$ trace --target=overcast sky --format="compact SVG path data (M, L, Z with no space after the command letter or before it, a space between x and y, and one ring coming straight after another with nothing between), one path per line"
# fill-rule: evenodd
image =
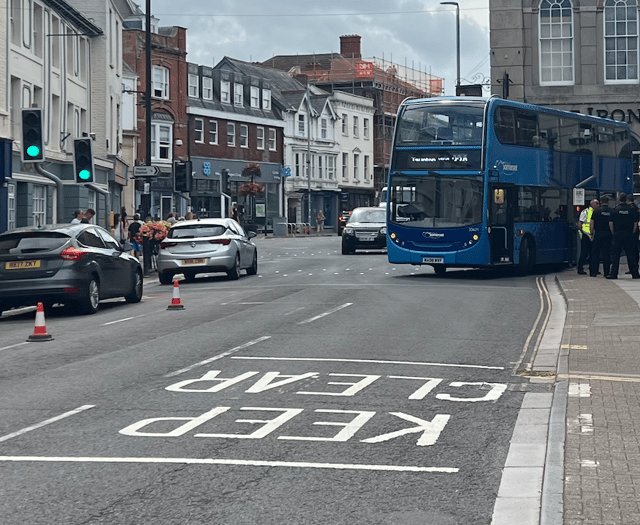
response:
M454 95L456 76L456 7L429 0L242 0L151 0L151 13L160 19L160 26L180 26L188 28L188 61L202 65L214 65L226 56L246 61L263 61L275 55L283 55L340 52L340 35L359 34L362 38L362 54L364 58L377 57L420 70L445 79L445 95ZM489 76L489 0L460 0L461 66L462 83L478 83ZM144 11L146 2L140 1L140 7Z

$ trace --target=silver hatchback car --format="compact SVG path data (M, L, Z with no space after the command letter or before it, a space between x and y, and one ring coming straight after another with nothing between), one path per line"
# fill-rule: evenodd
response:
M183 274L187 281L193 281L198 273L226 272L230 279L238 279L242 269L246 269L247 275L255 275L258 269L257 256L257 246L250 240L257 235L253 232L246 232L238 222L228 218L210 218L176 222L171 228L165 240L161 242L157 262L157 270L161 284L170 284L175 274Z

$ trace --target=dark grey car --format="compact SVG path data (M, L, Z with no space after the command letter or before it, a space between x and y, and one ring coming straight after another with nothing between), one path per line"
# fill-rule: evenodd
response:
M386 209L379 207L361 207L353 210L349 219L342 233L342 254L352 254L358 249L382 249L386 248Z
M140 262L102 227L83 223L21 228L0 234L0 314L12 307L34 305L41 301L46 307L60 302L69 305L81 313L96 313L100 299L124 297L127 302L134 303L141 301L143 290L143 274Z

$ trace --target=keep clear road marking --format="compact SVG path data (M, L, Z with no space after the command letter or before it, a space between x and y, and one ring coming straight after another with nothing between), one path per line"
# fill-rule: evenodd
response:
M32 426L25 428L13 433L0 437L0 442L3 442L31 431L42 427L78 413L89 409L94 408L95 405L84 405L73 410L60 415L41 422Z
M301 321L297 324L305 324L310 323L319 319L326 316L336 312L349 306L353 305L353 303L346 303L344 304L339 306L328 311L311 318L303 321Z
M504 367L488 366L483 365L455 364L424 362L396 361L386 360L356 359L328 358L314 358L292 357L270 357L248 356L236 356L231 359L258 360L289 361L335 362L354 363L389 364L394 365L426 366L439 367L448 367L467 368L493 370L504 370Z
M248 342L244 344L231 349L218 355L200 362L194 364L187 367L171 373L165 375L164 377L173 377L189 371L193 369L210 363L228 356L250 346L251 346L271 338L271 336L264 336L257 339Z
M407 472L452 473L457 473L460 469L449 467L429 467L394 465L376 465L354 464L269 461L205 458L154 458L132 457L65 457L29 456L0 456L0 461L23 462L57 462L80 463L136 463L175 464L224 465L252 466L265 467L282 467L351 470Z

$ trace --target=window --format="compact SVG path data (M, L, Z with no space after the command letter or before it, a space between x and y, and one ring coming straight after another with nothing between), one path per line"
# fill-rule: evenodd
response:
M323 168L323 156L318 156L318 178L322 179L324 177Z
M221 102L226 103L230 103L230 83L227 81L222 80L221 83Z
M208 100L213 100L213 79L210 77L202 77L202 98Z
M348 136L348 118L347 114L342 113L342 134L346 136L347 134Z
M25 48L31 48L31 24L32 14L31 10L32 6L32 0L23 0L22 15L22 21L23 23L22 28L23 44Z
M540 7L539 29L540 33L540 76L542 84L556 83L572 84L574 79L573 66L573 34L572 30L573 20L573 13L571 0L542 0Z
M201 119L195 119L194 124L194 136L195 142L199 143L203 143L204 141L203 120Z
M16 225L15 223L16 219L16 204L15 189L15 185L9 183L8 188L8 230L15 229Z
M354 137L358 137L359 135L359 119L357 116L353 116L353 135Z
M298 114L298 135L305 135L305 115L303 114Z
M638 81L638 8L636 0L606 0L604 8L605 62L605 81Z
M198 98L199 90L199 80L197 75L193 74L188 74L188 96L194 98Z
M153 71L152 82L153 96L158 98L169 99L169 70L163 67L157 66L153 66L152 71Z
M343 153L342 156L342 175L343 179L347 180L348 178L348 153Z
M46 187L41 185L36 185L33 189L33 193L32 202L33 210L34 226L42 226L46 224Z
M335 179L335 162L336 158L332 156L328 156L327 159L327 178L331 180Z
M262 127L257 127L256 130L256 148L262 150L266 149L265 148L265 141L264 128Z
M321 138L323 139L327 139L328 137L328 122L326 118L322 118L324 119L321 119Z
M369 156L366 156L365 154L364 159L363 171L364 173L364 180L369 180L370 177L369 172Z
M263 89L262 92L262 108L266 110L270 110L271 108L271 90L269 89Z
M365 139L369 139L370 138L369 123L369 119L365 118L363 120L363 135Z
M236 84L238 83L234 84L234 105L237 106L243 106L243 85L241 84Z
M355 180L359 180L359 154L354 154L353 159L354 164L353 168L354 178Z
M235 146L235 123L228 123L227 126L227 145L231 146Z
M246 125L242 124L241 126L240 124L240 146L244 148L248 148L248 125Z
M276 151L276 130L271 128L268 131L269 150L272 151Z
M251 108L260 108L260 97L259 88L255 86L251 86L250 90L250 94L251 98L250 103Z
M297 153L295 155L295 176L300 178L301 174L300 155L301 154Z
M210 120L209 123L209 143L212 144L218 144L218 124L216 120Z
M151 150L152 160L171 160L171 148L172 126L160 124L152 124L151 129Z

